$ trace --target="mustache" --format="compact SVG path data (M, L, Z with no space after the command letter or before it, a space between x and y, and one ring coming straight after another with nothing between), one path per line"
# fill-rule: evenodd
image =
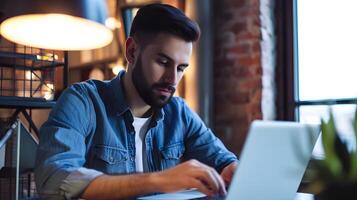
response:
M153 84L152 88L161 88L169 90L171 93L174 93L176 89L175 88L172 84L164 83L156 83L154 84Z

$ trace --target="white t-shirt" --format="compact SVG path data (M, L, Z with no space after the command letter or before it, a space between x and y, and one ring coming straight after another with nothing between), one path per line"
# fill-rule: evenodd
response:
M143 157L143 154L145 154L145 137L147 130L151 117L147 118L144 118L134 117L133 126L135 130L135 146L136 152L135 157L136 171L139 172L144 172L144 166L146 166L146 156Z

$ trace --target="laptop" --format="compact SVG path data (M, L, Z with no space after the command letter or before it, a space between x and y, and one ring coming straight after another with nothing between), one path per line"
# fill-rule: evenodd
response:
M241 154L238 168L234 175L225 200L294 200L299 185L312 154L312 152L320 132L319 125L302 124L295 122L269 121L261 121L257 120L251 124L248 135ZM139 199L172 199L205 199L205 195L196 190L191 190L168 194L162 194L142 197Z

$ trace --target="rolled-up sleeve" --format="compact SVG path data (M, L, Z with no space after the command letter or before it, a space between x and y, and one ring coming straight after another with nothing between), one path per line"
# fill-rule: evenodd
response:
M94 128L94 117L93 107L83 86L78 84L70 87L60 97L56 105L51 112L47 121L43 125L40 130L40 142L37 151L35 173L35 179L38 193L42 199L70 199L78 197L92 180L103 173L83 167L85 162L86 146L86 137Z
M82 167L70 173L62 182L60 186L61 197L62 196L63 196L67 199L71 199L74 197L78 197L84 190L92 180L99 176L103 174L103 173L96 170L86 168Z

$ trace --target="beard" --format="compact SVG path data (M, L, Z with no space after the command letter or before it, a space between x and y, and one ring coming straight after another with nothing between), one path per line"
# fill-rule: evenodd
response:
M137 91L139 95L143 100L144 102L154 108L161 108L168 103L171 99L175 91L175 87L171 84L163 82L158 82L151 85L150 85L145 77L143 70L143 67L141 58L141 54L140 53L138 61L136 63L132 72L132 78L133 84ZM169 91L170 95L164 95L158 91L162 90Z

